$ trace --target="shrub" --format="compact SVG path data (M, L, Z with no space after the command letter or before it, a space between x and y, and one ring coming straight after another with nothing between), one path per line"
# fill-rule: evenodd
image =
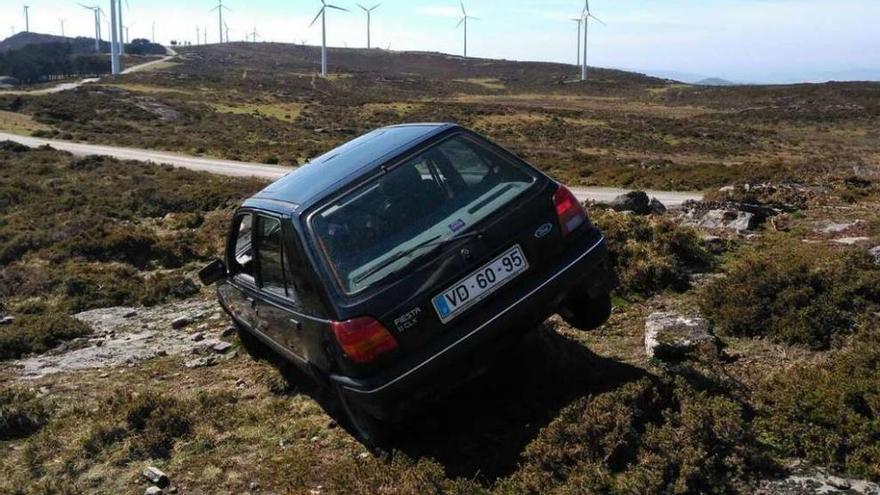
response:
M91 330L87 325L80 321L67 315L58 313L52 313L41 315L29 315L19 316L13 324L0 326L0 359L8 359L19 358L24 355L34 353L42 353L63 342L90 334Z
M49 418L49 410L45 403L33 393L22 389L0 387L0 440L7 440L26 437L37 431L46 424Z
M765 463L748 421L748 408L739 400L721 390L705 390L690 383L680 375L657 381L645 378L597 396L578 399L563 410L525 450L523 468L508 481L510 492L557 493L734 493L753 476L762 471Z
M703 248L694 230L678 225L670 219L629 215L608 211L595 211L592 218L605 234L612 261L616 267L621 283L618 291L623 295L649 296L667 290L683 291L689 288L689 272L705 270L713 264L712 256Z
M862 477L880 481L880 421L880 367L880 321L875 317L845 350L837 351L824 363L801 365L793 369L775 371L761 383L754 396L758 417L755 422L757 434L781 456L804 458L813 463Z
M799 240L776 236L756 246L744 248L725 267L726 277L711 283L702 290L698 298L702 310L721 334L748 337L767 337L779 342L805 345L814 348L827 348L835 336L849 332L859 316L869 305L880 303L880 270L865 253L803 243Z
M104 419L95 423L83 442L82 448L86 454L93 457L119 442L126 441L126 450L130 459L168 458L177 440L190 433L192 425L192 405L156 392L150 391L139 394L120 392L108 399L105 405Z

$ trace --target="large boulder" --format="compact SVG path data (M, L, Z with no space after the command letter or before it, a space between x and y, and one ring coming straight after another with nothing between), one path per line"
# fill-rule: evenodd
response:
M646 319L645 328L645 346L647 357L663 360L673 360L682 358L698 348L712 349L717 350L716 340L709 330L709 322L701 317L688 317L673 313L665 312L655 312Z
M666 212L666 207L660 201L655 198L650 198L644 191L633 191L618 196L612 200L609 205L613 210L621 212L632 212L639 215L660 214Z
M742 233L757 229L770 218L778 215L780 211L768 206L733 202L697 202L691 201L684 204L684 213L680 216L683 224L710 230L728 231Z

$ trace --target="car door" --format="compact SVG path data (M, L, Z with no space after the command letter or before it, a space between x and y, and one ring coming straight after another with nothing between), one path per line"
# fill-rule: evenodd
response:
M291 260L291 253L298 253L296 244L293 240L289 220L271 215L262 213L257 216L257 253L258 281L260 293L257 305L259 320L258 330L265 334L281 347L285 354L303 364L311 362L311 356L305 339L307 332L315 332L315 325L320 323L320 319L306 313L304 309L301 286L298 282L302 278L294 272L298 267L297 259Z
M241 211L234 218L230 236L227 246L227 266L230 272L229 283L219 285L220 298L237 321L250 329L254 329L257 321L256 306L257 289L256 280L256 266L254 256L254 214L248 211Z

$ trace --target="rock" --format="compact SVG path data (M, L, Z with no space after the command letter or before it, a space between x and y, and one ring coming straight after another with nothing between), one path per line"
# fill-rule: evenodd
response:
M138 315L137 311L132 310L127 312L123 315L123 318L130 319L128 318L132 318Z
M827 480L830 485L835 488L842 490L849 490L853 485L847 480L837 476L828 476Z
M846 231L860 224L862 222L856 221L858 222L846 223L828 222L816 227L815 231L819 233L827 233L825 234L840 233Z
M655 198L652 198L649 204L650 209L652 214L662 214L667 212L666 206L661 202Z
M367 452L360 452L362 453L358 454L358 458L364 460L364 459L368 459L370 456L371 455Z
M839 244L844 245L848 245L850 246L867 242L869 242L871 239L867 237L843 237L845 238L834 239L833 242Z
M162 489L157 486L150 486L144 491L144 495L161 495L164 493Z
M717 209L706 212L699 221L697 221L696 226L708 229L721 230L728 230L738 232L744 232L755 229L757 227L753 214L741 211L725 209Z
M147 479L152 483L156 485L161 488L164 488L168 486L170 482L168 476L162 471L155 467L151 466L146 468L142 472L142 476Z
M710 345L714 347L715 338L709 331L709 324L705 319L697 317L685 317L677 314L665 312L655 312L647 318L645 326L645 346L648 357L660 359L672 359L681 357L699 346Z
M218 360L216 356L205 356L186 361L184 364L185 367L191 369L196 368L213 366L217 364Z
M236 334L236 330L235 327L231 327L227 327L222 331L221 336L221 337L225 338L230 337Z
M222 354L226 352L233 347L231 343L220 341L222 342L218 342L211 347L212 350L217 353Z
M249 485L249 490L254 491L258 490L260 486L257 482L250 482Z
M718 189L718 192L727 193L734 192L736 189L736 187L731 185L727 185L729 186L725 186Z
M186 316L182 316L177 318L172 321L171 326L174 329L180 329L185 327L191 324L192 320Z
M873 257L875 264L880 265L880 246L877 246L872 248L867 252Z
M205 335L204 332L197 332L190 337L191 340L195 342L199 342L205 339Z
M0 317L0 325L6 325L11 324L15 322L15 317L11 316L2 316L4 317Z
M651 213L651 203L650 199L646 193L642 191L634 191L618 196L608 205L615 211L630 211L641 215L645 215Z

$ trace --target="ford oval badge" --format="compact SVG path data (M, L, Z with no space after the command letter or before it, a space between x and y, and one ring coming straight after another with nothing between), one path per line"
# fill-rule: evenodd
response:
M543 238L550 234L553 229L553 225L550 223L545 223L538 228L535 232L534 236L539 239Z

